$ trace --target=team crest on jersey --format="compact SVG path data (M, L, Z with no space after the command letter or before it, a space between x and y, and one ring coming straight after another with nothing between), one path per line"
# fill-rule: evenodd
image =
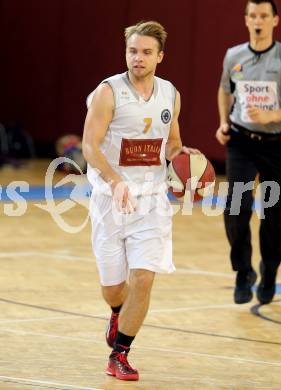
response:
M166 124L170 121L171 117L171 113L168 109L164 109L161 114L161 118L163 123Z

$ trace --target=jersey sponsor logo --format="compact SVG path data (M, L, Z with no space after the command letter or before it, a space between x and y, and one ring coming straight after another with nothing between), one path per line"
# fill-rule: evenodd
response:
M153 139L124 139L123 137L121 144L120 156L119 161L119 166L154 166L161 165L160 155L163 138Z
M161 119L164 124L170 123L169 122L171 119L171 113L168 109L164 109L161 114Z
M255 107L266 111L270 111L274 110L279 109L279 103L277 89L277 83L272 81L239 81L237 84L238 97L241 108L241 120L249 123L253 121L250 118L247 113L247 109L250 107Z

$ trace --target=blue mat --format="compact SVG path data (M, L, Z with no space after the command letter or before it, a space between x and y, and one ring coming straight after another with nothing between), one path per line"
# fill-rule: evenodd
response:
M86 185L76 186L68 185L66 186L55 187L35 186L30 186L28 192L22 192L19 187L15 189L17 195L19 196L15 196L18 201L20 196L27 201L35 201L48 199L52 198L56 200L57 199L65 199L69 198L75 187L75 197L89 197L91 192L91 185ZM10 197L7 193L7 187L3 188L0 194L0 201L4 202L13 201L12 197L14 196L14 193Z
M75 195L76 199L77 198L89 197L91 193L91 184L85 184L81 185L66 185L57 187L34 186L30 186L27 192L22 192L18 186L11 195L7 194L7 187L0 188L0 201L5 202L12 202L13 199L19 201L21 197L27 201L35 201L44 200L52 198L55 200L58 199L65 199L70 198L70 195ZM204 199L204 205L208 206L219 207L224 208L225 204L225 197L211 196ZM181 202L174 195L169 192L168 197L171 202L180 204ZM260 202L256 201L254 204L253 209L260 209ZM200 206L203 202L201 201L195 203L196 206Z

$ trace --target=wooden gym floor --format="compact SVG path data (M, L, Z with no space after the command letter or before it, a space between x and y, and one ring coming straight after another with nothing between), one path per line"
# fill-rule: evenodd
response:
M20 216L9 216L8 201L2 198L1 206L0 338L1 342L0 390L49 389L91 389L160 390L281 389L281 316L280 295L276 294L273 304L260 307L255 297L251 303L244 305L235 305L232 298L235 274L231 271L228 256L228 247L225 237L222 216L206 216L198 205L191 215L182 215L179 211L174 218L174 258L177 270L173 275L158 275L153 290L150 311L130 353L130 362L140 370L140 381L131 383L120 381L105 375L104 371L110 351L104 342L104 333L110 311L101 298L98 278L90 244L90 225L75 234L64 232L47 211L37 206L46 204L45 200L31 200L26 205L26 211ZM0 183L2 188L16 180L29 182L30 187L44 185L44 176L48 166L48 161L32 161L24 167L17 169L7 166L0 169ZM68 225L79 227L87 217L87 211L82 202L64 203L63 219ZM255 214L253 218L254 266L258 269L258 220ZM63 174L56 174L56 181L63 178ZM59 205L64 200L58 199L55 204Z

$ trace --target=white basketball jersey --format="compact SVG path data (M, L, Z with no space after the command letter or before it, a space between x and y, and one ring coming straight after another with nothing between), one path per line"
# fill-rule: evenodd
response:
M169 135L174 109L176 90L170 82L154 76L154 89L151 97L147 102L138 95L129 80L127 72L109 78L103 81L108 83L113 91L115 102L115 111L104 140L100 147L110 165L122 178L128 185L134 195L141 195L166 191L166 175L165 146ZM111 190L109 186L99 175L97 171L88 164L87 176L93 187L93 191L97 191L111 195ZM95 90L87 98L88 108L91 103Z

